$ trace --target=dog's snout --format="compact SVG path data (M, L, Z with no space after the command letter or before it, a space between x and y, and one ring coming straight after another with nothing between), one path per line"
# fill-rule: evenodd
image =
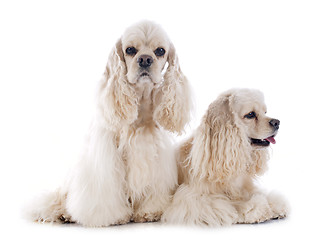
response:
M142 55L138 57L137 61L140 67L145 68L150 67L153 62L153 58L151 56L147 55Z
M280 122L278 119L274 119L270 120L269 124L276 130L280 129L279 128Z

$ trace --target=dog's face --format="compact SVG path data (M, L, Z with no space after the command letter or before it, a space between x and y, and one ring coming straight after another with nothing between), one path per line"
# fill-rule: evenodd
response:
M270 145L270 143L275 144L276 142L274 138L278 132L280 121L276 119L266 116L267 110L264 100L263 94L261 92L254 90L248 90L248 92L245 92L235 98L234 104L233 108L237 114L237 116L241 123L244 127L248 137L251 141L251 145L255 148L259 148L266 147Z
M122 38L122 49L127 69L127 78L130 83L134 84L147 83L156 84L162 81L162 72L167 61L170 48L170 43L164 31L156 25L146 24L147 25L142 24L138 26L140 27L134 26L126 30Z

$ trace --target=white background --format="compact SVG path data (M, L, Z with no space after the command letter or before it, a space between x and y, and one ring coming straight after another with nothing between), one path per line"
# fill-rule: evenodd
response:
M71 237L76 239L105 238L143 238L166 239L178 237L185 239L219 238L224 239L285 239L305 237L321 239L331 237L331 178L332 94L332 4L328 1L282 1L179 1L132 1L119 0L115 1L0 1L0 153L1 165L0 169L1 199L0 236L10 240L16 237L31 237L35 239L57 239ZM211 229L163 226L157 223L147 224L136 224L98 229L85 229L79 226L64 226L32 224L23 220L20 216L22 205L39 191L57 188L78 154L82 140L91 118L96 83L103 73L109 52L126 27L142 19L149 19L160 23L169 35L177 50L182 69L190 81L195 95L197 109L191 127L195 127L209 104L223 91L233 87L258 88L264 92L268 109L268 115L281 119L281 126L270 162L270 171L260 180L263 187L281 192L290 202L292 209L291 215L285 220L255 225L241 225Z

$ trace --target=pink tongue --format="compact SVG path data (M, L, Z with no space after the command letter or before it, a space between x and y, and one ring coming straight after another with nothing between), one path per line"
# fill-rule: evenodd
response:
M274 138L273 137L269 137L264 140L266 140L273 144L277 143L276 142Z

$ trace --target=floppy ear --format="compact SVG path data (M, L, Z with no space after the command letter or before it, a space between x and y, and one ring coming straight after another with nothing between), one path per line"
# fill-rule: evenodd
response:
M156 97L159 104L156 108L154 112L154 119L163 127L168 130L172 132L176 132L180 134L183 130L184 126L189 122L191 113L192 104L190 91L190 87L187 79L180 69L178 58L175 51L173 44L172 43L169 50L168 59L168 67L164 76L164 80L163 84L158 92Z
M214 102L210 106L200 126L195 134L191 155L192 163L192 168L191 170L193 175L202 179L206 179L211 182L226 182L232 177L239 175L245 171L246 171L246 161L250 158L249 143L243 129L237 125L235 117L231 108L232 100L232 96L221 96Z
M100 82L98 92L99 111L104 121L108 128L113 128L119 129L123 123L131 124L137 117L138 111L137 107L138 103L137 97L133 88L128 81L126 75L127 70L122 50L122 44L120 38L112 50L109 56L105 72L103 77Z

